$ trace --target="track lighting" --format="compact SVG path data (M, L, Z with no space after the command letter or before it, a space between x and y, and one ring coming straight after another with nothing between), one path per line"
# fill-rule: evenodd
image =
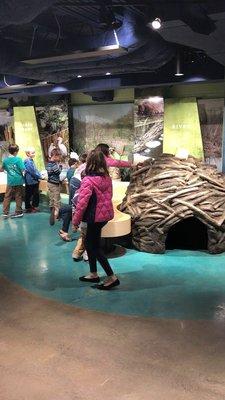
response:
M162 24L161 19L157 17L151 22L152 29L153 28L155 30L159 30L161 28Z
M185 74L181 72L180 58L180 54L178 52L177 54L176 63L176 67L175 74L173 74L177 77L180 77L184 75Z

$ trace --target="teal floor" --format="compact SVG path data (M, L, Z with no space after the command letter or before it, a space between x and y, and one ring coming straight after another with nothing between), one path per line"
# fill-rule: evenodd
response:
M42 206L42 213L26 215L22 219L14 220L10 219L6 220L0 219L0 272L12 281L17 283L33 293L62 302L83 308L125 315L150 316L165 318L188 319L225 319L225 254L212 255L202 252L176 250L178 251L168 251L163 255L156 255L138 252L134 250L128 250L125 256L110 261L121 282L121 286L116 290L109 292L102 292L92 288L89 284L79 282L78 277L88 272L88 266L85 262L74 263L70 255L76 242L65 243L56 235L61 224L57 223L54 227L49 227L47 207ZM99 273L103 276L101 268Z

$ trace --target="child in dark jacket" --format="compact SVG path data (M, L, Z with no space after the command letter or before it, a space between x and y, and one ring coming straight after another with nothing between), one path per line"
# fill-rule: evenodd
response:
M61 198L60 197L61 186L60 183L60 175L62 170L62 166L59 165L60 160L61 158L61 154L59 150L57 149L53 149L51 153L51 156L46 168L48 175L48 185L47 183L49 194L49 204L51 212L50 219L50 224L53 225L55 221L55 216L57 215L58 216L60 205Z
M27 157L24 161L25 169L25 208L27 213L36 212L40 211L39 210L38 208L39 204L39 182L41 179L41 175L39 171L37 169L34 162L35 152L35 148L31 147L26 150L26 153ZM32 203L31 205L31 201L32 199Z
M97 272L97 260L104 270L108 278L101 284L96 285L96 288L100 290L109 290L120 284L119 280L114 273L107 259L101 249L101 229L112 219L114 214L112 202L112 182L109 175L104 155L101 151L93 151L88 158L85 173L86 174L81 183L78 200L73 218L73 225L76 230L82 221L87 223L87 231L85 241L85 246L88 256L90 268L90 274L80 277L80 281L86 282L99 283L100 279Z

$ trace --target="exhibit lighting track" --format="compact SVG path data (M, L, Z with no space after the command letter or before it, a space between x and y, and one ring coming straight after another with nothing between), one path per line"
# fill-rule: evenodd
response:
M21 61L22 62L26 64L34 66L36 65L52 63L56 61L59 62L88 59L92 58L96 58L108 55L114 56L115 55L119 56L127 53L127 49L117 44L113 45L105 46L99 48L87 51L78 51L71 53L62 55L46 57L41 58L29 59Z

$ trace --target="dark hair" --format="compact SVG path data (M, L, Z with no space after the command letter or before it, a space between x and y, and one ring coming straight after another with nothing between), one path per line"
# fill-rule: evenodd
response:
M95 149L95 150L100 151L106 156L109 156L109 146L107 144L101 143L97 145Z
M100 174L106 176L110 175L109 174L107 167L107 166L103 152L95 150L94 150L88 155L86 167L85 171L86 175L88 175L92 173Z
M10 144L8 148L8 152L12 155L13 155L19 151L19 146L15 144Z
M56 156L61 156L61 153L59 149L55 148L51 151L51 157Z
M70 158L68 161L68 163L69 167L70 167L75 164L78 163L78 160L74 158Z
M85 163L87 159L88 154L86 153L84 153L79 156L79 160L81 163Z

